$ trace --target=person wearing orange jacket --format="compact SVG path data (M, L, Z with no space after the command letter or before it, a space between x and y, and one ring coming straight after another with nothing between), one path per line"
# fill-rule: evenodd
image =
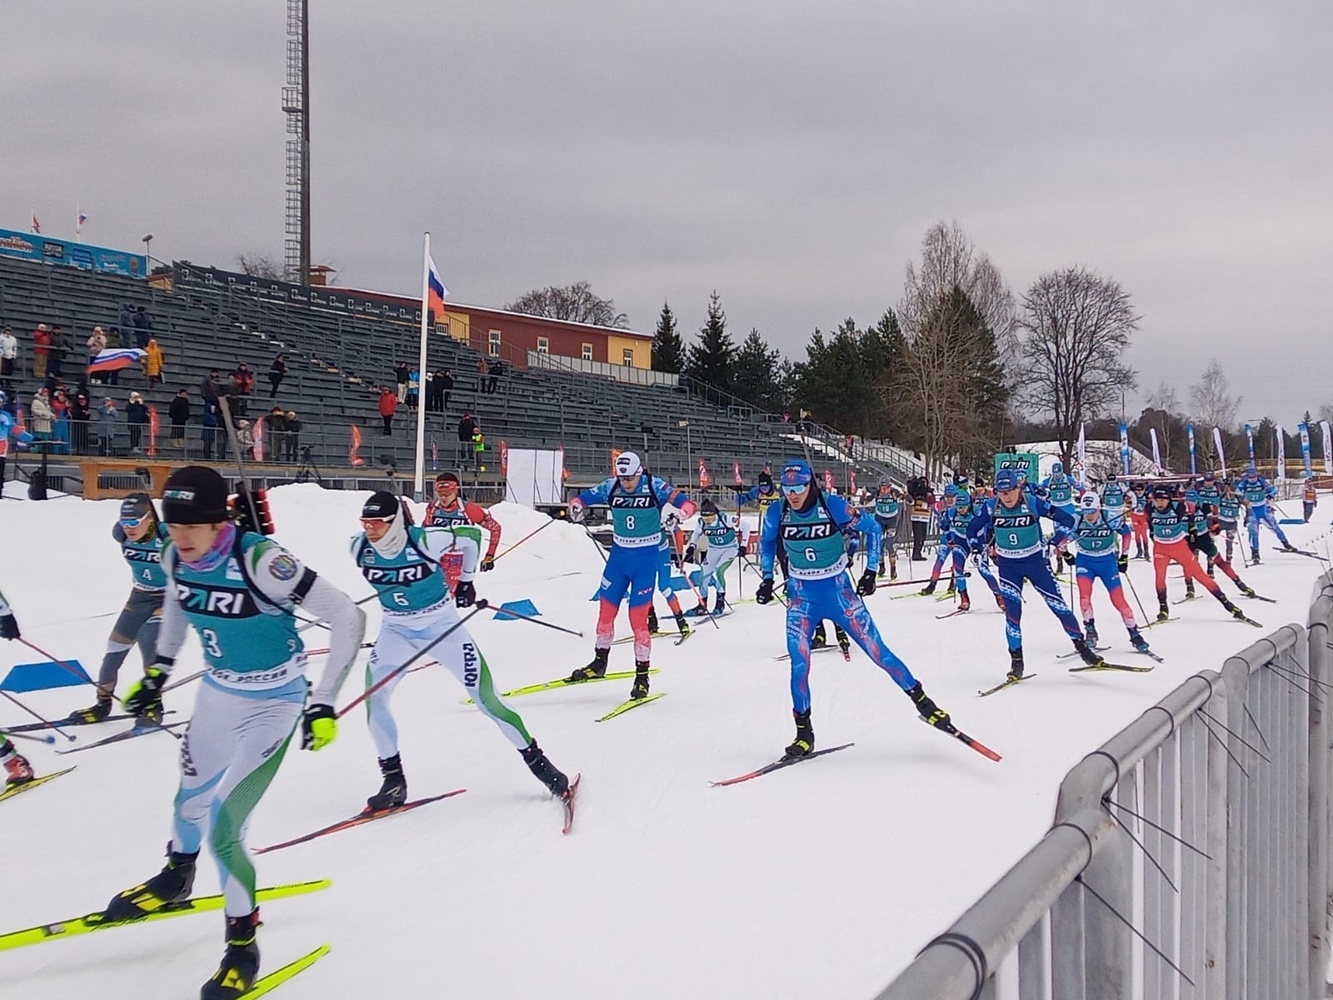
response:
M485 556L480 561L479 568L483 573L492 569L503 529L487 510L468 500L460 493L460 478L454 472L442 472L435 479L435 496L426 506L423 527L450 527L466 524L476 524L489 533L489 542ZM462 568L462 553L446 553L442 564L446 572L450 593L454 590Z
M1305 523L1309 522L1312 515L1317 504L1317 491L1313 477L1308 477L1305 482L1302 495L1303 507L1303 519Z

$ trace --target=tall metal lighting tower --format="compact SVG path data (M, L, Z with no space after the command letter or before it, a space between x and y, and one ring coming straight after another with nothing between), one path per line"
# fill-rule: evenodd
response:
M308 0L287 0L287 39L286 82L282 91L282 107L287 116L287 139L285 153L286 197L285 205L285 268L288 279L302 285L308 284L310 271L310 146L308 36Z

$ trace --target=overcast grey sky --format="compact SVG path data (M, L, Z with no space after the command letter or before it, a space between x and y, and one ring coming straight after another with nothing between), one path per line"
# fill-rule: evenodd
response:
M1020 294L1043 271L1080 262L1119 279L1144 317L1131 357L1146 392L1164 380L1186 389L1215 354L1244 398L1240 418L1270 415L1292 427L1303 409L1332 401L1328 296L1333 245L1333 108L1329 81L1333 4L1326 0L1208 3L1129 0L1085 6L999 0L940 3L747 0L645 4L615 0L521 3L505 0L313 0L311 23L314 257L339 266L341 284L409 293L419 289L421 230L432 230L436 260L455 300L498 307L529 288L586 279L647 331L668 299L691 339L715 287L738 340L752 327L798 358L813 327L832 328L848 315L866 325L900 298L903 269L931 222L956 219ZM136 250L151 231L155 256L230 266L241 249L283 254L284 0L205 2L10 0L0 5L0 227L25 229L33 207L47 235L72 236L76 202L88 216L85 241Z

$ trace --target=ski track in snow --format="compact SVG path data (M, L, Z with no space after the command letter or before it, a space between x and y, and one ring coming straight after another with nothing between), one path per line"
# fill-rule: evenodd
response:
M1320 564L1274 551L1265 536L1262 567L1240 570L1245 581L1280 604L1237 601L1266 632L1231 623L1210 599L1182 606L1184 620L1147 633L1166 662L1150 675L1068 675L1053 658L1070 645L1041 601L1025 604L1025 651L1037 681L981 701L975 691L1000 681L1008 664L1000 615L978 613L936 622L936 602L868 599L881 631L961 728L1005 755L998 765L914 721L911 704L864 655L815 657L811 674L817 747L855 740L855 748L728 789L708 785L776 759L792 734L781 606L746 604L681 647L655 642L653 689L671 697L598 726L593 720L627 697L629 682L553 691L510 701L559 768L584 775L574 833L560 836L561 813L491 723L467 705L453 678L437 667L410 674L394 696L411 798L466 786L467 794L256 859L259 885L330 876L331 891L265 905L260 943L267 972L326 940L333 952L276 994L292 1000L345 996L512 998L853 998L873 996L1046 831L1059 780L1076 761L1189 676L1305 614ZM78 756L76 773L1 806L8 838L0 863L7 930L89 912L161 867L176 782L177 741L158 734ZM118 610L130 581L110 534L118 503L114 502L4 503L0 580L30 640L95 672L112 619L68 620ZM583 639L482 613L472 628L502 690L562 675L590 659L600 561L579 526L555 524L477 578L479 594L494 603L529 597L545 620L585 631ZM48 943L4 955L6 989L44 998L193 996L221 956L222 920L213 913ZM337 742L317 755L293 748L251 822L251 846L288 839L356 812L380 781L363 713L343 718ZM327 492L308 484L270 493L280 542L358 599L368 592L345 552L364 494ZM38 711L59 716L90 701L91 689L69 688L24 696ZM1099 591L1096 618L1110 658L1125 660L1129 648L1117 615ZM506 531L501 551L542 523L539 514L507 504L496 509ZM1294 545L1325 551L1327 526L1286 526ZM1131 561L1131 575L1150 612L1155 610L1150 563ZM0 669L41 658L16 643L0 644ZM49 747L21 744L40 774L60 767ZM216 868L202 857L195 893L217 892ZM192 637L175 666L182 678L202 663ZM168 706L188 716L195 692L190 686L167 695ZM732 571L731 596L752 596L757 577ZM632 669L629 646L613 648L611 669ZM121 672L120 693L141 667L135 650ZM354 668L339 703L358 693L362 671ZM971 589L984 610L990 595L979 579ZM6 702L0 720L22 721Z

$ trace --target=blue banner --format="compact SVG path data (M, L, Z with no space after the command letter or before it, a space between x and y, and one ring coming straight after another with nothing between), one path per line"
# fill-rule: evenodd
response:
M1305 422L1300 422L1298 426L1302 457L1304 477L1308 480L1313 475L1311 447L1309 428Z
M52 239L38 235L0 229L0 255L42 263L62 265L138 278L146 277L147 263L145 255L110 249L69 241Z
M1188 444L1190 463L1190 471L1191 475L1197 474L1196 461L1196 453L1195 428L1193 423L1187 424L1188 440Z
M1247 438L1248 457L1251 464L1255 464L1255 450L1252 424L1246 423L1244 428Z
M1127 425L1122 422L1119 426L1120 450L1122 462L1122 470L1124 475L1130 475L1130 451L1127 432Z

